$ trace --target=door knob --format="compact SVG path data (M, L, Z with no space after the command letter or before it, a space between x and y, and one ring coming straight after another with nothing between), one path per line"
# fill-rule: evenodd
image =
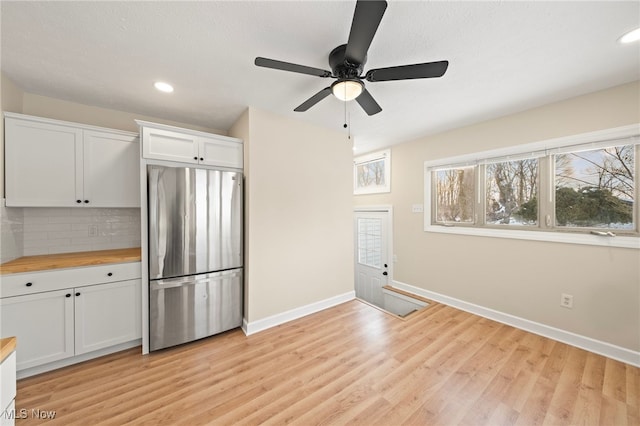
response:
M387 276L388 274L387 270L386 272L385 270L383 273L384 276Z

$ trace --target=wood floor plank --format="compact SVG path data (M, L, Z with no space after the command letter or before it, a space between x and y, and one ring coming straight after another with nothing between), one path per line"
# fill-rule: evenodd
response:
M31 416L17 421L18 426L38 424L57 425L333 425L399 425L403 424L532 425L540 424L631 425L640 423L640 369L434 302L403 320L355 300L247 337L239 330L142 356L136 348L18 381L17 409L56 411L54 420L42 420Z

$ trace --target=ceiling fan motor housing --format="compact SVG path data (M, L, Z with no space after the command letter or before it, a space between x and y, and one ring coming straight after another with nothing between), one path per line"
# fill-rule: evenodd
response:
M343 44L333 49L329 55L329 63L333 73L333 76L340 80L347 79L359 79L359 78L363 71L364 66L366 62L366 56L362 64L352 64L345 60L345 53L347 45Z

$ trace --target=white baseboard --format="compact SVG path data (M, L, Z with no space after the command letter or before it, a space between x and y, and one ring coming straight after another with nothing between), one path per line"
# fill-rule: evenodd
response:
M424 289L394 280L392 285L398 288L449 306L527 331L536 334L595 353L632 365L640 367L640 352L635 351L560 329L508 314Z
M242 329L245 335L250 335L276 326L323 310L346 302L355 299L355 291L352 291L339 295L303 306L258 320L250 323L243 319Z

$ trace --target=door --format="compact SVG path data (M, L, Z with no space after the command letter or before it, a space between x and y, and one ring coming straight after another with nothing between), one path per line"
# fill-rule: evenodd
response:
M88 201L87 205L91 207L140 207L140 171L139 148L136 137L105 132L89 131L84 131L84 199Z
M118 282L95 285L75 289L75 351L78 355L141 338L141 297L140 280L128 280Z
M16 336L18 341L17 358L17 369L22 370L70 357L74 355L74 304L72 290L68 289L0 299L0 304L2 331L1 337Z
M193 168L179 168L149 165L148 170L149 202L149 243L150 279L158 279L191 275L241 267L242 261L242 173Z
M356 297L380 307L384 306L384 300L382 288L388 284L389 273L388 246L388 232L389 212L383 211L357 211L355 215L354 229L355 233L355 275L355 287Z

